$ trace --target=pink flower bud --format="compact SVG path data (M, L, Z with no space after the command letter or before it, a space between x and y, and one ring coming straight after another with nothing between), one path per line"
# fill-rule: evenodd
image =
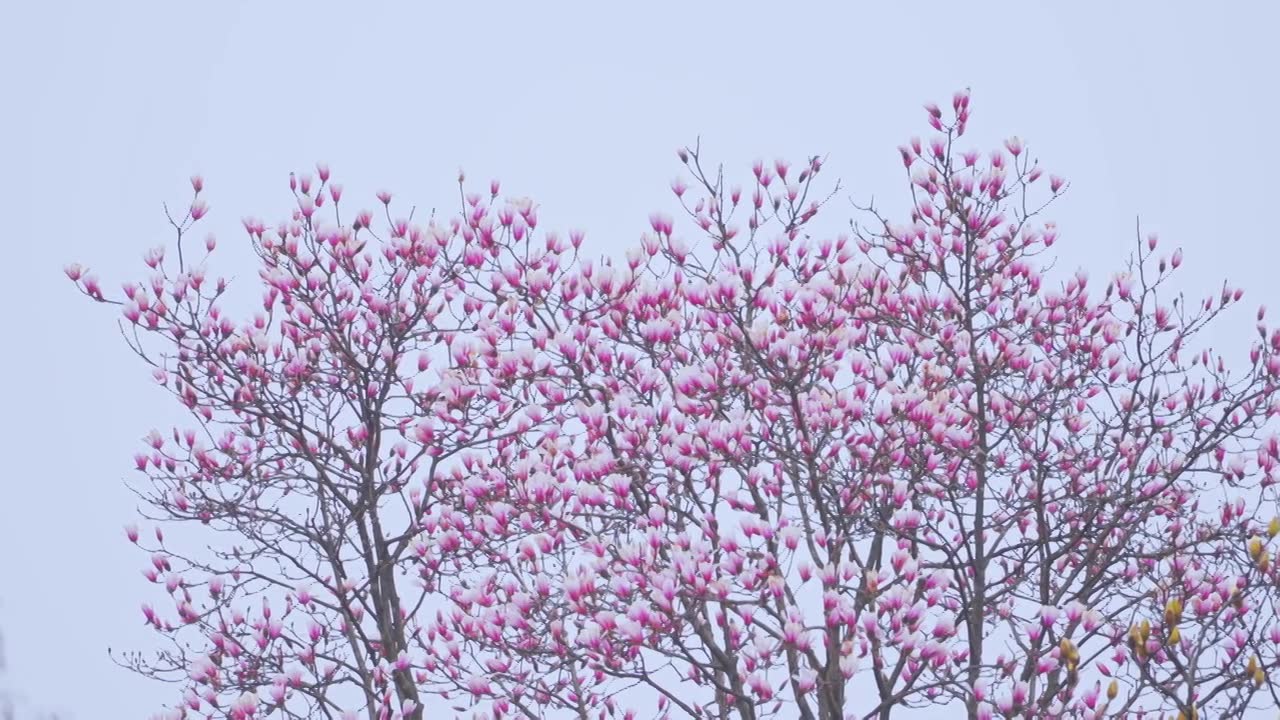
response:
M203 178L198 174L190 176L190 182L194 192L198 193L202 191L204 186Z
M1053 626L1056 622L1059 616L1059 609L1055 607L1046 605L1041 608L1040 615L1042 625L1046 628Z
M489 680L482 676L477 675L470 678L467 683L468 690L473 694L478 696L491 694L492 690Z

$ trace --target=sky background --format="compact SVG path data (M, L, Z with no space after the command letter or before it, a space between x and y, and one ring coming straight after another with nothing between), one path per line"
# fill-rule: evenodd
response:
M1182 283L1200 297L1228 278L1254 301L1280 305L1274 178L1280 165L1278 3L891 3L717 2L571 3L13 2L0 20L0 205L6 261L0 282L6 326L0 363L7 412L0 413L0 618L9 670L2 681L39 705L84 720L145 717L174 694L112 665L105 648L150 648L138 606L151 590L139 573L148 559L128 544L120 528L133 517L134 499L124 485L142 435L185 419L117 335L114 312L79 297L61 271L70 260L90 265L109 289L140 275L142 252L170 240L160 204L185 205L193 171L205 175L221 274L253 276L239 219L253 214L273 224L289 212L288 173L326 160L354 203L371 206L382 187L423 209L453 210L459 166L478 184L500 176L505 193L535 197L544 229L585 228L589 250L617 255L638 239L650 211L677 209L667 183L681 170L673 150L701 136L706 153L744 180L753 159L828 154L826 178L840 177L849 197L901 208L906 186L896 147L913 135L929 136L921 105L968 86L973 94L969 141L983 150L1017 133L1047 169L1071 180L1071 192L1047 214L1061 225L1061 268L1084 266L1101 285L1134 245L1135 219L1187 254ZM1247 351L1252 314L1241 310L1214 340ZM825 213L830 227L855 214L843 198Z

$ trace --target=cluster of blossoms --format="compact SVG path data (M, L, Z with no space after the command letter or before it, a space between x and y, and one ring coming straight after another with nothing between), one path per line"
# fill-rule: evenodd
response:
M390 193L378 193L380 209L349 211L326 166L289 180L298 205L280 225L244 220L263 286L260 309L241 319L228 311L227 284L184 255L183 242L207 210L199 177L174 250L147 253L148 278L108 297L96 278L76 265L67 273L91 299L120 305L130 344L192 416L192 426L151 434L135 460L152 521L184 522L213 539L207 550L184 552L155 525L154 542L130 526L129 538L153 554L145 574L168 604L143 607L145 621L171 642L160 653L121 660L137 671L182 682L185 693L168 718L418 718L444 711L495 718L888 718L896 709L929 707L967 718L1233 717L1277 703L1280 437L1271 419L1280 407L1280 337L1258 312L1257 338L1228 357L1196 342L1243 293L1227 286L1197 302L1169 289L1183 256L1142 238L1128 264L1097 290L1082 271L1057 282L1044 275L1058 230L1039 216L1067 185L1041 169L1016 137L989 154L957 149L969 117L969 95L959 93L949 111L926 106L934 136L899 148L909 180L910 216L897 223L870 206L846 234L817 238L812 223L833 195L818 184L824 162L756 164L742 188L706 167L697 148L679 152L687 174L671 184L692 236L662 213L624 259L587 260L581 233L542 232L533 202L463 188L459 214L423 225L396 214Z

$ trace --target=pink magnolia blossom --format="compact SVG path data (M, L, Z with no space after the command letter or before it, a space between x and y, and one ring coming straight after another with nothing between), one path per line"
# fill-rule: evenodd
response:
M583 232L543 230L536 202L468 188L460 173L455 213L394 217L386 190L379 213L344 210L327 166L289 178L296 209L278 225L244 219L259 282L247 312L223 298L231 287L188 253L149 251L140 277L111 296L78 264L65 273L92 300L115 304L149 373L191 415L185 426L147 435L133 462L148 515L192 530L143 542L132 524L125 535L149 554L155 604L142 605L145 623L169 643L160 662L128 657L137 672L181 679L181 703L204 718L313 717L322 701L332 716L425 718L441 707L488 717L875 718L898 706L929 707L940 717L1040 717L1237 716L1274 698L1280 648L1277 610L1280 333L1263 324L1229 356L1203 341L1243 292L1227 285L1202 300L1169 300L1183 252L1160 259L1153 235L1105 283L1055 269L1048 254L1060 232L1042 213L1067 184L1042 170L1017 137L988 153L955 149L970 117L967 91L924 111L933 135L902 144L905 213L819 227L830 211L823 160L756 162L738 186L696 147L677 152L689 177L672 182L673 208L653 212L634 245L614 258L586 258ZM209 211L195 199L191 221Z

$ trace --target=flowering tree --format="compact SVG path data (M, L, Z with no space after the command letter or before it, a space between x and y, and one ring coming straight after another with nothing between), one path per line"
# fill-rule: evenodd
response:
M128 656L130 667L186 685L178 717L418 717L435 705L497 717L889 718L898 708L945 707L969 717L1238 717L1251 707L1275 707L1278 654L1275 412L1280 340L1258 317L1258 339L1231 361L1197 342L1242 292L1229 288L1194 302L1169 289L1182 254L1159 255L1154 236L1096 293L1083 272L1057 283L1044 276L1057 229L1039 216L1066 185L1040 169L1016 138L986 156L956 148L969 118L969 96L957 93L949 115L927 106L935 138L900 148L910 180L911 217L895 223L871 206L845 236L815 240L810 227L832 193L816 183L823 163L756 165L745 191L706 167L697 147L680 152L689 174L671 187L698 231L690 241L661 213L624 263L580 259L581 234L538 236L534 204L463 191L460 215L421 226L392 214L390 195L380 194L386 230L374 233L373 212L347 214L326 169L290 181L298 207L276 230L246 220L265 288L261 312L240 322L225 309L224 285L184 258L183 242L206 211L197 177L194 202L176 227L175 259L149 252L150 277L112 298L78 265L67 271L89 297L122 306L129 343L193 415L194 427L152 434L136 460L154 519L189 522L219 538L206 552L181 552L155 531L147 573L173 600L168 613L144 605L145 620L173 642L155 657Z

